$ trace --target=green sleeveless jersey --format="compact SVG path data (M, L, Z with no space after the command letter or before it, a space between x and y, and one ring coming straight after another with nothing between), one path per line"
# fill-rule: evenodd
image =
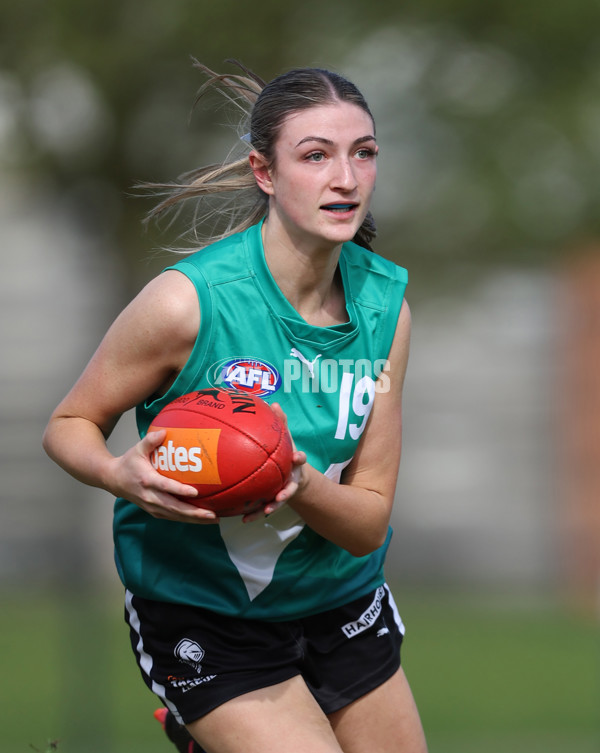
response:
M350 242L342 246L339 267L345 293L348 322L332 327L315 327L303 320L277 287L264 258L260 224L183 259L170 267L187 276L196 287L201 313L201 328L189 359L168 392L160 398L137 407L139 433L142 437L160 408L182 394L212 386L248 392L281 405L297 448L306 452L309 463L337 483L357 449L373 403L378 376L385 387L388 358L408 278L405 270ZM116 563L122 581L132 593L151 599L198 605L224 614L267 620L294 619L338 606L371 591L383 582L383 564L392 529L380 550L358 558L312 531L290 507L284 506L268 517L244 525L239 517L223 519L216 525L193 525L155 519L130 502L119 498L115 505L114 528Z

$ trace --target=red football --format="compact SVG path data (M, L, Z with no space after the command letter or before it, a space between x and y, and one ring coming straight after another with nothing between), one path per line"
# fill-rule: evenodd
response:
M246 514L259 509L274 497L287 481L292 467L292 447L289 433L266 402L250 394L216 389L201 390L181 396L163 408L154 419L148 430L167 429L163 442L151 455L152 465L163 475L194 486L198 489L198 497L186 501L214 510L218 516L225 517Z

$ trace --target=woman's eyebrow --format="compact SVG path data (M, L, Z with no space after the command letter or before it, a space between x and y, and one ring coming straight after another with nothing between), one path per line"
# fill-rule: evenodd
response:
M306 136L297 143L296 148L303 144L307 142L316 142L324 144L332 147L335 143L331 140L323 137L315 136ZM375 136L371 135L365 135L354 140L353 145L363 143L369 141L376 141Z

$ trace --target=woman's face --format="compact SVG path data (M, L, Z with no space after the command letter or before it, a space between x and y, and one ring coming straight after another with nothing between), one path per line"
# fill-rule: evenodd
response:
M270 195L269 222L274 213L292 238L301 242L311 239L321 245L323 241L335 245L352 239L366 216L375 185L377 148L371 116L356 105L344 101L333 104L313 107L289 116L284 122L275 145L275 157L266 186L260 186Z

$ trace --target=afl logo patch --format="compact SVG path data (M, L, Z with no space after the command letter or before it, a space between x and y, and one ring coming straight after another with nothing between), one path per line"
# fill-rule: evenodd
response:
M231 389L259 397L271 396L281 387L281 376L274 366L263 360L248 358L237 358L218 362L211 367L208 376L212 386L220 388Z

